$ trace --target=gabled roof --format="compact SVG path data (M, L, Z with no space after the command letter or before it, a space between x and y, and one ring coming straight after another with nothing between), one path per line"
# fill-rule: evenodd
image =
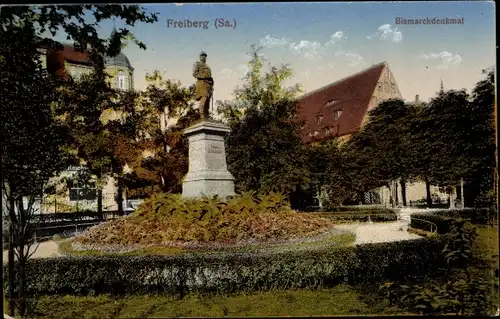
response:
M51 72L64 77L66 76L65 66L64 63L67 62L73 64L77 64L90 66L89 56L87 50L83 50L83 52L78 51L71 45L67 44L63 44L63 49L58 51L52 50L47 50L47 65L49 72ZM126 67L133 70L133 69L126 55L121 52L115 57L105 57L105 66L119 66Z
M303 142L307 143L337 136L344 136L358 131L361 126L377 84L383 71L387 66L385 61L360 72L345 78L306 94L298 98L298 108L297 120L305 122L302 131L302 138ZM313 132L318 132L316 136L309 136Z

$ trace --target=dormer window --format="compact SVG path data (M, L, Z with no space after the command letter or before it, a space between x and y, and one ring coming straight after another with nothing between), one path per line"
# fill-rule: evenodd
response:
M339 103L341 101L339 100L334 99L327 101L325 105L326 107L330 107Z
M333 113L334 120L335 120L339 119L340 115L341 117L342 111L343 110L335 110Z
M323 120L323 115L318 115L316 118L316 124L320 124Z

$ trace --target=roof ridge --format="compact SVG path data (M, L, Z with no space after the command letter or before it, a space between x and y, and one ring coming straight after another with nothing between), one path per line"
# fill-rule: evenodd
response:
M388 66L387 61L383 61L379 63L368 68L362 70L356 73L355 73L331 83L323 86L310 92L304 94L298 97L297 99L301 99L323 90L329 87L337 85L339 83L354 77L358 76L384 64L387 68Z

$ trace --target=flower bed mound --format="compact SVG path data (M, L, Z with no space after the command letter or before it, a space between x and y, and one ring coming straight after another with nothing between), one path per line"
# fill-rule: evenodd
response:
M256 196L252 193L247 193L235 197L225 202L215 198L208 198L188 200L178 195L166 194L157 194L145 201L133 215L92 227L74 239L74 244L88 246L111 246L118 245L122 246L139 245L186 246L186 243L233 245L244 242L269 242L314 236L322 233L332 228L333 223L326 219L308 214L299 214L293 211L284 197L278 194L260 195Z

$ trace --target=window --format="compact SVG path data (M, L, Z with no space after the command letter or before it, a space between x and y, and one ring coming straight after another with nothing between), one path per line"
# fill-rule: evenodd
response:
M313 131L313 136L318 136L319 135L319 131Z
M124 72L120 72L118 76L118 89L124 90L126 89L125 82L126 78L125 80L125 74Z
M342 110L335 110L333 114L334 118L334 120L340 119L338 118L341 116L342 112Z
M326 127L324 128L322 128L321 131L323 136L331 135L330 134L330 129Z
M323 115L320 115L316 117L316 124L320 124L321 123L323 119Z
M327 101L325 105L326 107L330 107L339 103L340 103L340 100L337 100L333 99L328 101Z

